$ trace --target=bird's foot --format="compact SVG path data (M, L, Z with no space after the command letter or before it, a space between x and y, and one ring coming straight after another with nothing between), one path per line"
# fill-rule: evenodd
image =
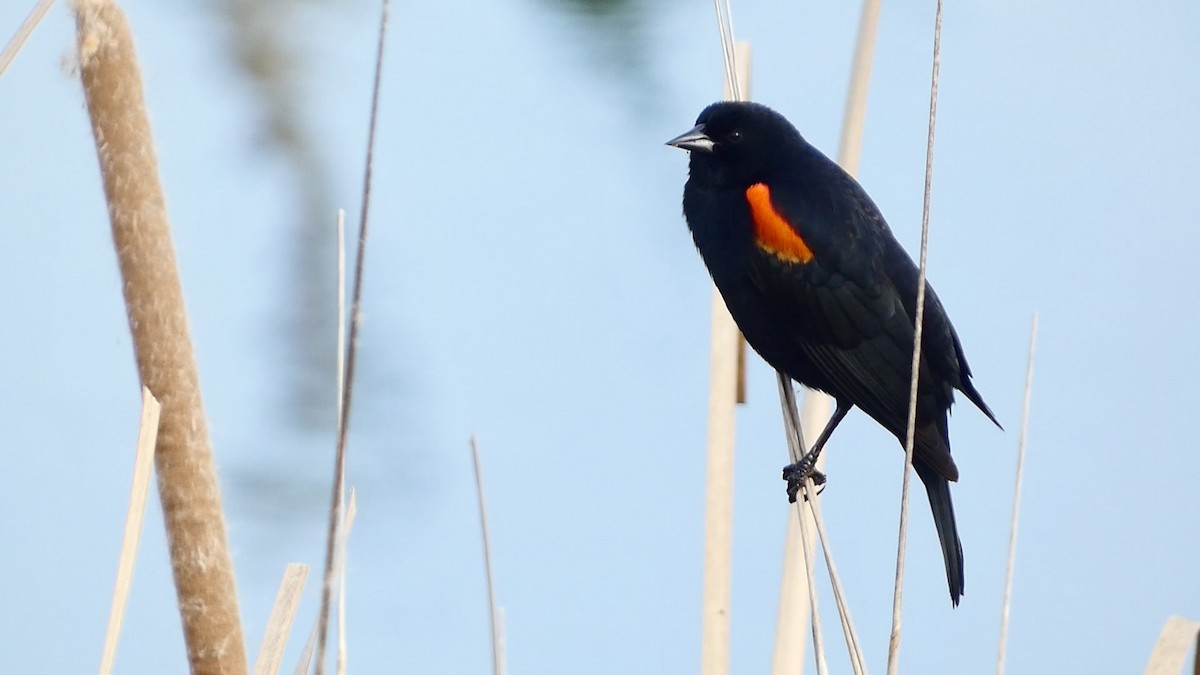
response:
M821 493L827 481L826 475L815 469L816 455L810 452L801 458L799 462L784 467L782 474L783 479L787 482L787 492L789 499L789 503L795 503L798 494L804 485L807 479L811 479L818 488L817 495Z

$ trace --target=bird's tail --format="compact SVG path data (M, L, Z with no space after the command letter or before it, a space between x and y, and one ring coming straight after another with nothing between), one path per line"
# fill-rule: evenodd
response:
M964 589L964 568L962 547L959 539L948 480L924 460L914 458L914 468L926 489L943 554L950 594L954 605L958 605Z

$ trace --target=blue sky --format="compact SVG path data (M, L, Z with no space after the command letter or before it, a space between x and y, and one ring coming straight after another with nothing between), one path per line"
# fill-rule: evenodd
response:
M665 2L597 35L560 4L502 0L467 10L452 2L395 5L385 76L368 267L359 395L353 423L349 480L360 492L349 577L351 668L357 672L483 672L488 662L484 585L467 438L479 434L487 482L498 589L506 614L510 673L693 673L698 666L709 283L679 213L687 156L666 146L720 90L722 67L711 5ZM1200 308L1194 300L1200 91L1200 4L1182 1L1141 6L1112 2L947 4L931 227L930 277L956 324L984 395L1008 430L1002 434L971 408L957 408L950 427L962 480L953 488L968 570L963 606L950 610L936 537L919 494L910 533L902 663L905 672L983 672L994 664L1029 317L1037 309L1042 319L1009 650L1009 672L1132 672L1142 667L1168 615L1199 617L1199 457L1192 434ZM61 66L74 36L70 12L58 5L0 81L0 284L9 330L0 331L0 532L4 538L1 672L74 672L94 667L100 654L131 471L139 395L95 157L78 81ZM286 403L300 364L289 349L301 200L293 172L263 139L260 101L232 62L227 31L206 6L126 2L138 44L225 500L248 642L255 650L285 563L320 563L333 430L299 422ZM871 670L883 670L888 633L901 458L893 438L854 412L830 443L824 512ZM787 506L778 472L786 457L772 372L755 358L749 367L750 403L739 411L732 630L733 672L763 672L769 666ZM849 3L734 3L737 36L754 43L753 97L784 112L816 146L835 154L858 10ZM918 242L933 7L884 3L859 177L910 251ZM372 3L309 7L290 19L303 86L299 113L326 169L328 197L356 218L376 17ZM118 665L119 672L185 672L160 516L149 513ZM0 35L16 27L29 2L0 6ZM301 615L316 613L314 584Z

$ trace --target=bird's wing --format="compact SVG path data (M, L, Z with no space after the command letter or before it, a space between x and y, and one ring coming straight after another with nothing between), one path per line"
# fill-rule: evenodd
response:
M843 395L891 429L895 429L896 421L889 419L893 408L903 408L908 396L913 334L912 323L894 289L882 282L865 284L828 271L817 259L803 265L778 259L765 251L751 258L751 279L797 347L807 355L833 385L834 393Z
M941 302L933 288L927 281L923 328L923 346L922 357L929 360L932 372L959 390L998 427L1002 427L993 413L971 381L972 372L965 356L961 342ZM885 254L885 273L898 292L907 313L915 317L918 282L918 268L895 239L889 236L883 244L891 250Z
M771 200L774 212L803 241L811 254L806 260L779 252L783 245L759 242L748 269L753 285L792 338L795 345L822 374L831 393L853 403L901 439L906 430L914 324L901 294L888 276L884 265L886 226L868 199L857 209L832 209L824 212L802 201L788 202L788 192ZM952 399L951 384L938 377L935 364L924 358L921 367L922 385L918 399L918 419L927 423L942 419ZM947 477L957 475L946 443L933 443L920 450L924 459ZM859 219L851 223L830 223L830 210Z

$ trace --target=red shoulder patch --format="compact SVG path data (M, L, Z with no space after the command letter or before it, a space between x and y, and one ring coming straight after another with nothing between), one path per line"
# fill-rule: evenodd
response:
M770 190L765 183L756 183L747 189L745 194L750 207L758 246L785 262L802 264L810 262L814 257L812 251L804 240L774 207L770 198Z

